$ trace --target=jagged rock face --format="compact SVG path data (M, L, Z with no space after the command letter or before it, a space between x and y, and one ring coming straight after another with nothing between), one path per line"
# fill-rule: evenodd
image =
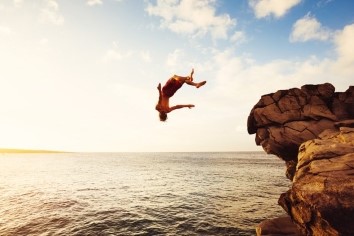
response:
M354 235L354 132L354 128L345 127L341 127L340 131L332 130L326 130L316 139L305 142L300 147L296 172L291 189L280 197L279 203L288 213L301 230L304 235ZM344 122L346 126L354 126L354 120L348 122Z
M248 131L250 135L256 133L256 144L261 145L266 152L270 154L274 154L286 161L287 169L287 177L292 180L297 162L298 148L305 141L317 138L321 132L327 129L335 129L336 122L349 119L354 119L354 86L350 86L346 92L339 92L335 93L335 89L333 85L326 83L318 85L303 85L301 89L295 88L287 90L280 90L275 93L262 96L258 103L254 106L248 118Z

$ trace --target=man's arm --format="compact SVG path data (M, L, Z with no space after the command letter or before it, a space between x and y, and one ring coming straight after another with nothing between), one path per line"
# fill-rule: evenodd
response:
M158 100L159 104L162 98L161 85L161 83L159 83L157 88L159 92L159 102Z
M176 109L186 108L188 108L186 107L191 108L196 106L192 104L187 104L189 105L180 105L172 106L170 109L170 111L172 111Z

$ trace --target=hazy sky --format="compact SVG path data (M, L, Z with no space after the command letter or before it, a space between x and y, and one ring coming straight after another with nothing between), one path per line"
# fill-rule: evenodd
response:
M235 151L262 150L254 143L254 136L247 135L247 117L253 106L263 94L308 84L330 82L336 87L336 91L345 91L349 85L354 85L354 1L336 0L144 0L0 0L0 147L62 150L71 151ZM171 98L170 105L195 103L195 108L178 110L170 113L167 122L160 122L155 107L158 97L157 85L166 81L172 74L187 75L195 68L195 81L208 80L207 84L199 89L185 85Z

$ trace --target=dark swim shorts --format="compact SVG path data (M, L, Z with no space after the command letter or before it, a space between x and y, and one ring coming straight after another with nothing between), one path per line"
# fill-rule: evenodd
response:
M172 97L177 90L182 87L183 83L182 81L176 80L176 79L172 77L166 83L162 89L162 91L163 95L168 97Z

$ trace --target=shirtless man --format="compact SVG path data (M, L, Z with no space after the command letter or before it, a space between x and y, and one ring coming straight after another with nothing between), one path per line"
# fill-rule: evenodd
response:
M178 105L170 107L169 104L169 100L179 88L181 88L184 83L195 87L198 88L202 86L207 82L203 81L198 83L194 83L193 80L194 69L192 69L190 76L184 77L175 75L169 79L161 90L161 84L160 82L157 88L159 92L159 99L155 109L159 112L160 121L166 121L167 117L167 113L168 113L176 109L184 108L186 107L191 108L195 106L191 104L185 105Z

